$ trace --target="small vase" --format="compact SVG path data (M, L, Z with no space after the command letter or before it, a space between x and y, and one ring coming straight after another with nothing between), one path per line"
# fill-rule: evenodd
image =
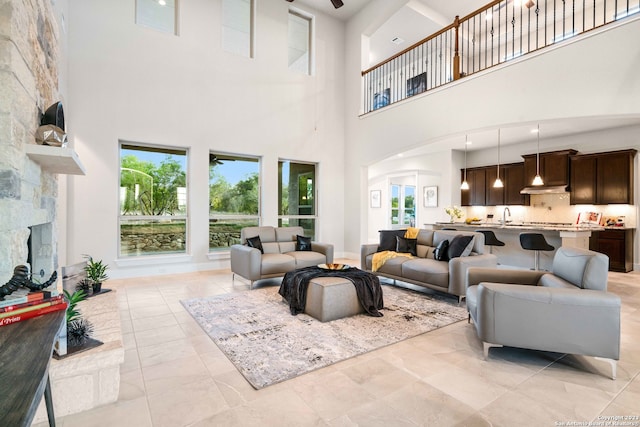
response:
M453 223L455 222L455 219L453 215L450 216L450 221L448 222Z

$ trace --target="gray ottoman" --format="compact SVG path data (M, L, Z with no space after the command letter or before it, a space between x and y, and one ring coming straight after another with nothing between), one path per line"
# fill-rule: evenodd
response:
M365 312L359 301L353 283L347 279L339 277L318 277L311 280L308 285L306 302L304 312L322 322L330 321Z

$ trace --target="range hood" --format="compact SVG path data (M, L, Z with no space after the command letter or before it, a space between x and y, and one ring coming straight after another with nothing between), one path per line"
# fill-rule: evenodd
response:
M520 194L527 194L531 195L540 194L552 194L567 193L567 185L560 185L558 186L534 186L524 187L520 192Z

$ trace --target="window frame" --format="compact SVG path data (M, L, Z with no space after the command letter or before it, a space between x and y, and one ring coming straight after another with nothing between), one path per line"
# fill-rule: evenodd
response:
M255 58L255 46L256 40L255 36L256 32L255 30L256 20L256 0L248 0L249 4L249 38L248 55L229 49L227 49L225 41L225 28L232 28L228 25L226 25L225 18L226 15L224 9L226 0L221 0L221 17L222 22L221 27L221 38L222 48L225 52L238 55L244 57L251 59Z
M407 193L406 191L407 187L413 188L413 195L414 199L413 204L414 204L412 209L414 221L413 227L417 220L417 206L416 202L417 196L417 186L412 184L405 184L389 183L389 215L388 219L390 228L401 228L407 226L412 226L411 223L405 223L405 217L407 212L406 203ZM394 187L396 187L398 191L398 207L393 206ZM394 210L398 212L398 222L394 224L393 217Z
M278 158L278 199L279 197L278 206L278 225L282 224L286 219L287 221L292 220L313 220L313 235L318 236L318 222L319 218L318 213L319 209L318 190L318 184L319 180L318 177L319 163L315 162L291 160L290 159ZM280 164L285 162L303 165L310 165L314 167L313 173L314 177L313 182L313 196L314 200L313 207L313 213L301 215L299 214L289 214L285 215L280 213L280 202L282 195L282 187L280 167Z
M191 222L190 171L190 148L172 145L168 145L143 143L125 140L118 140L118 162L119 166L118 181L118 208L117 233L117 260L140 260L149 259L155 257L164 257L179 258L191 255ZM160 152L167 151L175 151L184 152L185 160L185 165L184 169L185 175L186 195L185 214L169 215L122 215L121 198L120 190L122 187L122 152L123 148L133 149L138 148L142 150L146 149L150 151L156 150ZM122 253L122 248L121 229L123 221L130 221L133 220L145 221L154 220L184 220L185 224L185 246L183 252L163 252L138 255L127 255Z
M209 209L208 218L207 233L210 233L210 222L214 219L226 220L243 219L256 219L259 227L262 223L262 157L255 155L240 154L224 152L219 150L209 150L209 155L216 155L234 157L242 159L249 159L256 160L258 165L258 211L256 215L229 215L223 214L213 215ZM230 251L230 248L222 249L213 249L208 245L208 252L210 255L224 253ZM210 206L210 181L208 185L208 195L209 201L208 205ZM210 172L211 163L208 163L208 169Z
M298 8L290 6L288 10L287 21L287 49L291 48L290 47L289 28L291 16L292 15L305 20L308 22L308 53L307 70L304 72L295 68L293 68L288 63L288 70L294 72L300 73L304 75L313 76L315 75L315 57L316 53L315 40L315 16ZM289 61L289 55L287 55L288 59L287 64Z

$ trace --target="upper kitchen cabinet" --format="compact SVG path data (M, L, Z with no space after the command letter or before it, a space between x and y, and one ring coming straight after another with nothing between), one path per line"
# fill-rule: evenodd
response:
M500 166L500 177L503 182L504 187L496 188L493 187L493 184L496 180L498 176L498 167L492 167L487 169L486 172L485 186L486 190L486 205L491 206L504 205L505 196L506 180L504 171L504 167Z
M544 182L544 186L565 186L569 184L570 172L570 156L575 155L578 151L571 149L542 153L539 154L540 160L540 174ZM528 155L523 155L524 161L524 172L525 186L530 186L536 174L537 168L537 157L535 153Z
M484 206L486 203L486 173L489 168L481 167L483 168L471 168L467 169L467 181L469 185L469 190L461 190L461 202L462 206Z
M525 181L525 170L524 163L520 163L508 164L504 165L504 205L530 205L530 196L522 194L519 191L528 184Z
M571 193L570 204L633 204L634 157L637 151L632 149L612 152L599 153L584 155L571 156Z

